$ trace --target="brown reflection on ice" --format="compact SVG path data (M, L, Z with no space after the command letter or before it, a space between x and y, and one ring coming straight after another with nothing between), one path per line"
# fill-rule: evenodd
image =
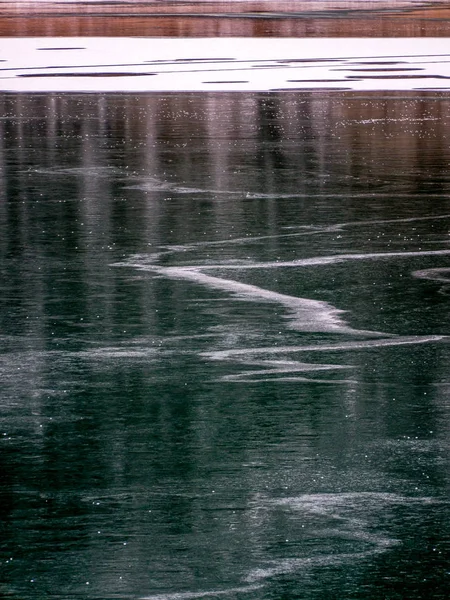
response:
M450 9L447 2L439 1L426 4L414 0L396 1L358 1L350 2L329 0L305 1L264 1L204 2L195 0L191 2L157 2L77 3L29 2L23 1L2 3L0 9L0 36L158 36L181 37L374 37L426 37L448 36Z

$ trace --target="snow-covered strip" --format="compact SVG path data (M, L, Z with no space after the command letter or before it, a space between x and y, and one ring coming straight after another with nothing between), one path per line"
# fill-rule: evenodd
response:
M88 37L46 38L0 38L0 91L48 92L100 92L217 91L264 91L326 89L337 90L450 90L450 38L219 38L96 38Z

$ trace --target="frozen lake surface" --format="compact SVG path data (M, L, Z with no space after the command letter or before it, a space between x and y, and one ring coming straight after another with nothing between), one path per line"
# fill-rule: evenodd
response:
M76 38L0 39L0 270L0 597L13 600L72 599L188 600L222 598L232 600L448 600L450 564L450 336L450 98L448 94L448 39L384 40L191 40Z

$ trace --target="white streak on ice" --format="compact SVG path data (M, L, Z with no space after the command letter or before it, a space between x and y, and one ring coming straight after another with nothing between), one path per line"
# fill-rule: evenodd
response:
M418 278L449 284L450 284L450 267L444 267L440 268L432 268L428 269L418 270L412 273L412 275Z
M285 227L282 229L298 230L294 232L270 235L250 236L224 239L220 240L198 241L182 245L176 245L164 246L168 251L177 252L193 250L200 247L209 247L239 244L249 244L265 240L291 238L340 232L349 227L363 227L372 225L398 224L403 223L450 219L450 214L443 214L423 217L411 217L395 219L383 219L352 221L323 226L319 225L306 225ZM356 257L358 260L364 257L372 259L377 257L386 258L386 253L372 253L368 254L350 254L338 256L340 258ZM311 259L303 259L309 261L308 264L317 264L310 261L320 261L323 257ZM302 266L300 263L292 264L292 260L288 265L297 266ZM399 254L397 251L388 257L393 257ZM280 261L272 264L276 266L280 266ZM437 251L422 251L428 253L434 253ZM273 194L273 198L279 198L280 196ZM249 263L240 262L244 265L248 265ZM224 268L224 265L220 264L220 268ZM437 252L449 252L446 250ZM444 196L438 195L439 199ZM259 263L265 265L270 263ZM237 261L232 264L239 264ZM351 197L356 197L353 193ZM327 260L327 262L332 262L332 260ZM417 255L418 251L413 254Z
M278 261L259 263L258 262L241 264L210 264L201 266L193 266L188 268L193 270L198 268L207 269L236 270L264 269L317 266L323 266L329 264L336 264L356 260L381 260L393 258L412 258L424 256L443 256L450 255L450 250L433 250L371 253L357 253L315 257L302 259L297 259L290 261Z
M260 355L289 354L300 352L336 352L360 350L375 348L390 347L437 342L447 339L446 336L410 336L385 339L366 340L354 342L345 342L338 344L325 344L298 346L277 346L253 348L241 348L204 352L199 355L209 360L220 361L230 361L247 366L255 364L265 367L275 364L273 360L263 360L255 361L252 357ZM292 361L280 361L279 368L266 369L262 368L258 371L243 371L239 373L222 376L221 381L250 382L256 382L274 380L274 376L290 372L311 372L315 370L331 370L352 368L351 365L318 364L310 363L307 370L304 363ZM353 381L349 379L321 379L297 376L298 377L277 377L277 380L294 380L312 383L347 384ZM261 375L273 375L269 378L260 379Z
M139 600L194 600L197 598L202 598L222 596L239 593L248 593L260 589L263 585L246 585L248 586L237 587L221 590L214 590L194 592L179 592L146 596L139 598Z
M319 539L324 536L328 540L333 538L367 544L367 549L361 551L336 553L325 553L303 558L289 558L278 560L267 561L266 566L253 569L246 578L247 582L261 581L278 575L325 566L329 566L362 559L382 553L399 544L400 540L385 535L381 532L375 532L369 523L372 516L395 505L405 506L411 504L440 504L449 502L429 497L408 497L388 493L366 492L351 492L347 493L309 494L272 500L271 504L285 509L292 512L293 516L297 513L301 515L313 515L325 518L325 522L331 522L335 526L331 528L320 528L317 533Z
M121 264L125 266L131 266L142 269L147 268L162 271L167 275L178 278L193 279L208 281L211 286L213 279L220 282L220 278L207 276L199 271L208 270L246 270L284 268L291 268L333 265L345 262L354 261L397 259L406 259L427 256L450 256L450 248L442 250L428 250L372 253L352 253L297 259L288 261L221 263L162 268L152 264L149 259L139 264L128 261ZM167 246L167 252L176 252L188 250L194 246L184 245L186 246ZM229 288L230 283L245 286L236 282L223 279L223 285L216 284L212 287ZM254 286L247 286L250 294L250 288L259 289ZM296 234L285 234L289 236L296 236ZM238 242L245 241L239 237ZM202 245L208 245L207 241Z
M350 351L386 347L420 344L437 342L449 339L448 336L440 335L431 335L429 336L410 336L396 337L385 339L376 339L347 342L343 342L335 344L323 344L299 346L277 346L250 348L242 348L205 352L201 356L214 360L222 360L233 359L240 356L248 356L262 354L281 354L301 352L335 352Z
M253 285L243 283L233 280L207 275L200 271L200 267L161 267L138 264L127 265L146 270L150 270L170 278L188 280L215 289L220 289L241 297L256 301L260 300L281 305L286 309L290 328L299 331L347 333L351 334L380 335L374 332L356 330L347 325L340 316L344 311L337 309L326 302L286 295Z
M319 371L326 371L352 368L351 366L343 365L312 363L303 363L299 361L281 360L244 360L245 365L252 365L266 368L255 370L243 371L239 373L227 375L222 377L222 381L249 381L253 382L270 381L275 380L271 377L267 377L261 380L261 376L280 375L298 373L309 373ZM329 380L297 376L290 376L288 377L277 377L275 381L300 381L322 383L349 383L351 380Z

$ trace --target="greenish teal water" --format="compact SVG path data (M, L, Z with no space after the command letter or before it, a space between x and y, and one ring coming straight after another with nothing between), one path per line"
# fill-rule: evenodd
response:
M446 95L240 94L112 95L1 95L0 144L0 596L20 600L51 598L142 599L224 598L258 600L447 599L449 586L449 343L450 104Z

